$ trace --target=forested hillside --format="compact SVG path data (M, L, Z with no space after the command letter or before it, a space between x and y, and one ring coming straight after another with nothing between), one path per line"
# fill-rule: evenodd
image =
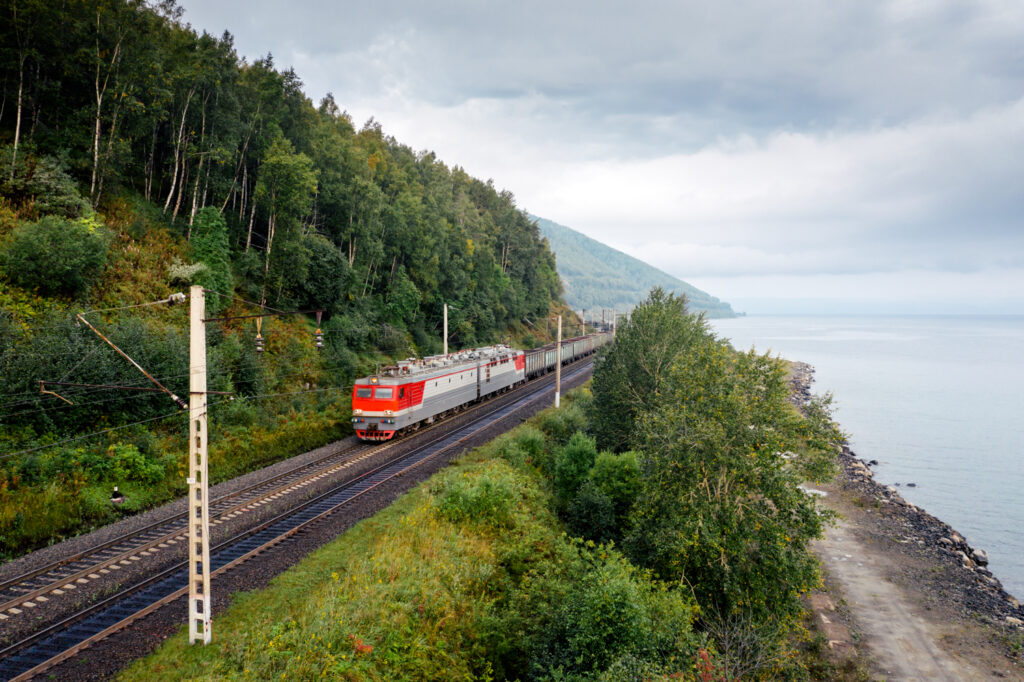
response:
M538 223L541 233L549 242L557 257L558 272L564 284L564 296L568 305L575 310L616 309L620 311L627 311L644 299L652 288L660 287L669 292L686 296L689 309L698 312L705 311L710 318L736 316L730 305L678 279L626 254L611 248L576 231L547 219L531 216Z
M278 68L269 55L251 64L237 57L230 34L214 37L183 25L174 1L90 0L74 3L4 2L0 22L0 500L0 544L6 555L115 515L107 500L113 484L130 493L119 514L166 499L179 489L184 420L166 395L110 389L114 386L153 386L74 315L82 310L93 325L177 395L187 395L186 310L156 303L194 283L207 287L207 314L251 317L207 325L210 389L234 393L235 401L215 400L211 408L211 476L221 479L348 433L346 387L353 377L393 358L441 351L442 304L449 303L451 344L459 347L536 334L529 325L546 316L560 294L554 258L511 194L391 139L373 119L359 127L330 95L315 106L303 92L299 74ZM260 312L322 310L323 350L315 349L313 315L251 318ZM76 384L43 394L40 380ZM257 330L265 341L265 353L255 352Z

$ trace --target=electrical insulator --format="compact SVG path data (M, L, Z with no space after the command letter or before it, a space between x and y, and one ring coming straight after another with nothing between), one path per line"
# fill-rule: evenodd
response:
M323 332L318 328L314 335L314 344L317 349L322 349L323 345Z
M264 350L264 342L263 337L258 333L255 338L255 349L257 353L262 353Z

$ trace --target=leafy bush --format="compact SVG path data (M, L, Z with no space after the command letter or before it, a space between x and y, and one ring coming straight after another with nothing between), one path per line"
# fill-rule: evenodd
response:
M537 429L531 425L527 424L516 430L513 439L519 449L528 457L535 459L541 455L545 448L545 443L543 434Z
M384 323L378 326L376 333L376 345L383 352L393 356L398 355L406 355L411 349L407 335L401 330L389 324Z
M349 286L351 277L351 268L336 246L327 239L318 235L310 235L303 238L301 246L308 264L305 276L302 280L295 283L293 292L298 306L304 309L322 309L330 312L342 299Z
M113 482L133 480L148 483L155 483L162 479L165 473L164 466L158 462L150 460L137 449L134 445L118 443L110 446L107 451L111 460L109 477Z
M511 522L511 512L514 505L515 495L514 490L507 480L498 477L469 479L464 477L456 479L448 479L442 488L435 492L438 498L437 510L440 516L453 523L478 522L498 527L508 526Z
M22 223L13 232L0 253L0 267L7 279L16 285L28 289L36 289L43 294L60 294L74 296L84 291L101 273L106 263L110 239L107 230L91 220L68 220L54 216L47 216L34 223Z
M624 520L628 514L641 489L641 472L640 457L638 453L630 451L617 455L606 451L599 454L588 477L600 491L612 502L617 520Z
M569 504L565 516L568 528L575 536L598 543L604 543L618 538L619 534L617 518L613 501L591 480L587 480Z
M553 481L556 499L563 508L575 495L586 479L594 463L597 453L595 440L578 431L573 435L565 446L558 450L556 455Z
M580 406L574 402L566 404L558 410L542 413L538 420L538 426L553 445L559 446L567 443L572 436L578 432L585 432L589 427L589 421L585 412Z
M38 155L24 147L18 150L12 178L10 173L13 145L6 145L0 149L0 166L6 171L0 174L0 195L6 198L10 204L22 212L39 216L55 215L67 218L76 218L88 211L89 205L79 192L73 179L67 174L62 163L56 158Z

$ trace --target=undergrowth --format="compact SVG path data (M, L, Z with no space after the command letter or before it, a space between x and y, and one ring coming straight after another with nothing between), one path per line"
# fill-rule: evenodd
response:
M264 591L235 595L232 606L218 618L213 646L189 647L184 630L167 641L157 653L123 672L122 679L233 679L246 680L330 678L352 680L499 679L696 679L702 640L691 628L696 609L686 592L661 583L631 565L614 547L570 538L553 512L554 500L546 481L525 458L513 464L501 454L530 458L550 446L535 426L526 425L430 479L372 518L367 519L278 578Z

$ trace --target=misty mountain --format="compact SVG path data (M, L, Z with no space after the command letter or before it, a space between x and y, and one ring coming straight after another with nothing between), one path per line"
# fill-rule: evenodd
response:
M585 309L596 312L602 309L630 310L636 304L645 299L649 290L656 286L677 294L686 294L691 311L705 311L709 317L734 317L735 313L729 304L681 280L620 251L616 250L567 227L546 219L530 215L537 223L542 235L548 239L551 249L556 255L558 273L565 287L564 300L575 310Z

